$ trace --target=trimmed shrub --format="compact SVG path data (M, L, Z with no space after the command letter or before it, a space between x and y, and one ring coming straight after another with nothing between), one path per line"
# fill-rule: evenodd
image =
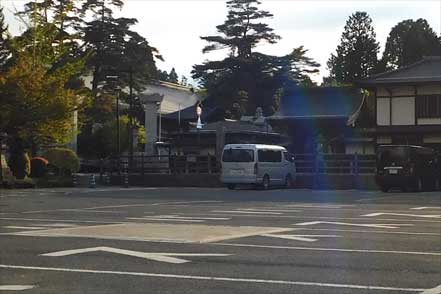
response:
M8 164L14 176L18 179L24 179L25 177L30 175L31 170L31 166L29 157L27 153L14 153L10 156Z
M78 157L75 152L69 149L65 148L53 148L46 151L44 155L48 160L50 165L56 167L60 175L69 175L78 171L80 167L80 162Z
M48 160L42 157L35 157L31 159L31 177L34 178L39 178L43 177L47 174L48 170L47 165L48 167Z

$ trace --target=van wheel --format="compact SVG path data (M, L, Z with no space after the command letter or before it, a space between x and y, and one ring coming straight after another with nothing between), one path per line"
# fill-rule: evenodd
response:
M268 190L270 186L270 179L268 175L266 175L263 177L262 186L263 190Z
M228 184L227 187L229 190L234 190L236 187L236 185L234 184Z
M285 179L285 187L286 189L290 189L293 188L294 185L292 177L290 174L288 174Z

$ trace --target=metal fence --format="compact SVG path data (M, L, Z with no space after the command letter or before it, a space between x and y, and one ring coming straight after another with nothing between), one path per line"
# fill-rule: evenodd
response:
M129 169L129 156L124 156L117 158L110 158L103 160L92 160L82 161L82 167L88 171L112 174L127 173L144 175L145 174L220 174L221 166L214 155L198 156L194 155L178 156L174 155L170 156L166 155L164 156L133 156L132 163ZM294 156L298 175L329 174L346 174L350 175L365 174L371 174L375 173L375 155L341 154L320 154L297 154Z

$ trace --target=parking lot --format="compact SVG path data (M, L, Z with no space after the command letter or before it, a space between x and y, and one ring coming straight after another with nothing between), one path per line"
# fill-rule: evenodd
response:
M383 193L375 191L351 191L271 190L267 191L188 188L107 188L103 189L76 189L0 190L0 290L27 293L275 293L441 293L441 197L438 192L412 193Z

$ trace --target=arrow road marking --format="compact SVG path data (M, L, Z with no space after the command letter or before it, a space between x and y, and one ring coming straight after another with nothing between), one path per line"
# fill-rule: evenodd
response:
M429 218L441 218L441 215L420 215L410 214L392 213L385 213L379 212L381 213L372 213L363 215L361 216L372 217L384 215L405 216L412 217Z
M333 224L338 225L357 226L365 227L380 228L398 229L400 226L414 226L411 224L356 224L352 223L332 222L314 221L312 222L306 222L294 224L294 225L303 226L313 225L322 224Z
M229 256L232 254L211 254L189 253L150 253L128 250L109 247L93 247L91 248L86 248L70 250L59 251L50 253L41 254L41 256L59 257L64 256L86 253L91 252L108 252L125 255L148 259L151 260L176 264L180 264L189 262L191 261L175 257L173 256L186 257L200 256L211 257L216 257Z
M300 235L280 234L263 234L259 236L269 237L280 238L284 239L300 241L309 242L314 242L319 240L311 237L340 237L342 236L334 235Z
M441 285L438 286L434 288L425 290L426 291L419 293L422 294L440 294L441 292Z
M36 286L30 285L0 285L0 291L19 291L31 289L35 287Z

